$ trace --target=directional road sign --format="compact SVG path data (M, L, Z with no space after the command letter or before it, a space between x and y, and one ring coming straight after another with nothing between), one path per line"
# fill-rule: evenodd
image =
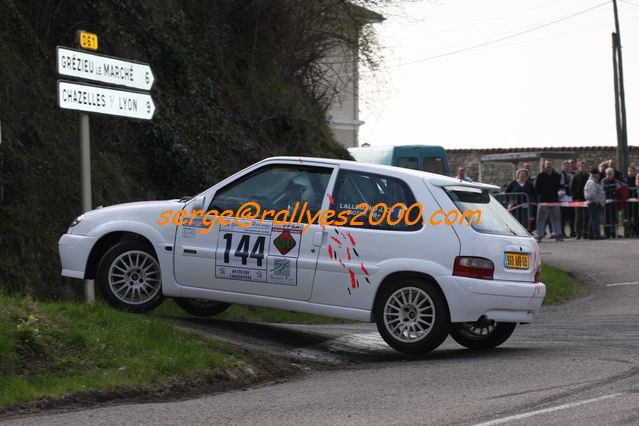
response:
M153 100L149 94L145 93L135 92L70 82L58 80L58 104L60 108L82 111L149 120L153 117L155 110L155 106Z
M108 84L119 85L142 90L150 90L154 81L154 77L150 66L146 64L112 57L59 46L57 49L57 65L58 73L62 75L106 83Z

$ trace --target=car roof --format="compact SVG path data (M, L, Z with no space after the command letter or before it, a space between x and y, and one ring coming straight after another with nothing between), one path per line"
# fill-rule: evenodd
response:
M501 189L499 187L492 185L475 182L467 182L451 177L423 171L393 166L368 163L354 161L328 158L304 157L281 156L264 159L263 162L270 161L296 161L302 164L306 162L321 163L329 165L336 165L353 170L371 173L384 174L399 178L409 176L425 179L436 186L458 185L487 189L492 191Z

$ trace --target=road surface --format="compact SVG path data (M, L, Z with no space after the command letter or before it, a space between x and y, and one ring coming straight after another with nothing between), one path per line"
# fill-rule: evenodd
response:
M501 347L490 351L476 352L463 349L449 338L438 350L418 358L402 355L387 347L371 324L316 326L287 326L229 323L213 320L192 320L186 325L220 337L285 355L313 359L332 367L314 371L302 378L279 384L219 394L186 401L115 406L12 420L6 424L57 425L80 424L248 424L453 424L457 425L496 424L522 425L527 424L639 424L639 243L635 240L542 242L541 248L545 261L576 274L589 286L589 294L561 306L545 307L534 324L518 327L511 339Z

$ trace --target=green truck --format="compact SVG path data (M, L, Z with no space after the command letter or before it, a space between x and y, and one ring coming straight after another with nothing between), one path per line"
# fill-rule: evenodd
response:
M401 145L403 146L380 147L367 147L349 148L348 150L351 155L356 161L379 164L389 165L430 172L450 176L450 171L447 154L444 148L440 146L418 145Z

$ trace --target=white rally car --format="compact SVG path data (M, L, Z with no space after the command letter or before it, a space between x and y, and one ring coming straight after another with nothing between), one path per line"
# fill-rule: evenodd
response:
M233 303L269 307L376 323L381 336L392 347L405 353L422 353L438 347L449 333L460 344L470 348L491 348L505 342L517 324L531 322L545 297L545 285L539 282L541 263L537 242L490 194L496 187L408 169L329 159L278 157L264 160L233 175L191 199L121 204L91 211L77 217L59 242L63 276L96 280L103 297L113 306L135 312L147 312L160 304L165 296L173 298L186 311L195 315L215 315ZM266 220L203 220L199 217L189 220L172 216L180 211L230 210L236 215L247 201L258 203L262 210L290 213L289 222ZM352 219L357 214L362 225L328 225L294 215L301 204L312 214L331 209ZM397 223L395 210L421 202L422 212L415 209ZM481 211L481 220L455 220L462 211ZM379 206L363 213L360 203Z

